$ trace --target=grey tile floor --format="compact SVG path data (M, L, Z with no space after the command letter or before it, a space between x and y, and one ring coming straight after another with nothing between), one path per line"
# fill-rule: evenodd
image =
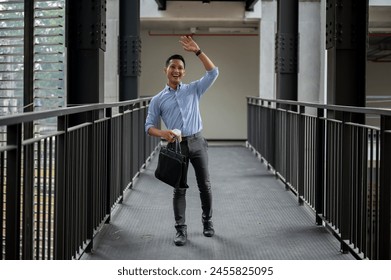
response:
M194 171L190 166L188 179L190 187L187 193L187 205L188 243L182 247L176 247L173 242L175 233L172 206L172 188L154 178L153 174L157 163L157 156L153 158L135 182L133 188L125 192L123 203L118 205L113 212L110 224L103 226L95 239L93 252L82 256L83 260L239 260L354 260L352 255L339 253L339 241L324 228L315 224L315 216L308 207L298 205L296 197L290 191L286 191L284 185L274 177L246 146L217 146L211 145L209 149L209 161L213 193L214 213L213 217L216 233L212 238L204 237L202 233L200 200L195 181Z

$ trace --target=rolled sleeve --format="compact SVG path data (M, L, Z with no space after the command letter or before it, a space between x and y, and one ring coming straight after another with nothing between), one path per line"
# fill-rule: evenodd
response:
M159 109L156 98L152 98L152 99L149 105L147 117L145 123L145 131L148 135L148 131L151 127L155 127L157 126L160 114Z
M200 80L199 79L197 84L198 90L199 95L201 95L207 91L209 87L211 87L217 78L219 74L219 70L218 67L214 67L212 70L208 71L207 70L205 74Z

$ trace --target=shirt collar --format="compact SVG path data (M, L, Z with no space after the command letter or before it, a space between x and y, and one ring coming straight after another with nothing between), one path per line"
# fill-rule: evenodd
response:
M180 89L182 85L182 83L181 81L179 85L178 83L177 89L175 90L171 88L168 84L166 84L165 89L167 91L175 91Z

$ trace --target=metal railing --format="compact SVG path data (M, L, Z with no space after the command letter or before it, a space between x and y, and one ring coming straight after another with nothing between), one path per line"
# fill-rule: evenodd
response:
M287 189L292 190L297 196L299 204L306 203L314 210L317 224L326 226L341 242L341 251L353 253L357 258L380 259L391 259L390 243L391 235L390 227L391 207L391 166L390 162L391 144L391 110L326 105L279 100L262 99L255 97L248 97L248 144L285 184ZM368 121L378 120L376 125L364 125Z
M0 126L7 130L7 140L0 148L0 213L2 213L0 239L2 259L77 259L86 251L91 250L94 237L102 226L110 221L111 210L122 200L124 191L131 187L134 180L159 145L160 139L147 136L144 131L144 123L150 98L146 98L119 103L87 105L33 113L27 113L0 118ZM29 139L24 139L24 125L48 118L57 118L57 130ZM75 116L83 116L84 122L73 125Z

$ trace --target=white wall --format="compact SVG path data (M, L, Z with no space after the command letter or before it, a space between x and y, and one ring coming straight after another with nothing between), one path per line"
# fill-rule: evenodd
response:
M367 107L391 108L391 81L390 77L391 69L391 63L384 63L368 62L367 65Z
M200 46L219 68L220 75L215 83L201 99L201 110L204 127L204 135L209 139L247 139L246 96L258 96L259 89L258 85L259 69L259 37L225 36L195 36L194 38ZM140 79L140 92L144 95L154 95L162 90L167 82L163 70L166 59L172 54L177 53L183 55L186 61L186 75L183 82L187 83L199 78L204 74L204 69L201 63L194 54L183 51L178 41L179 36L149 36L147 32L142 31L142 73Z
M154 95L161 91L167 82L163 70L165 61L171 54L178 53L184 55L186 62L186 70L187 74L183 81L187 83L199 78L204 74L203 66L193 53L185 53L178 41L180 36L149 36L149 31L153 34L162 33L177 34L179 29L187 29L190 23L198 23L204 27L226 27L229 22L244 24L248 20L259 22L261 10L260 2L256 4L254 12L245 12L244 2L212 2L208 4L190 1L167 1L167 11L158 11L156 1L146 0L141 0L142 54L141 52L142 73L140 79L140 93L144 96ZM203 97L201 101L201 110L204 128L203 134L209 139L247 139L247 111L246 96L257 96L259 92L259 36L244 36L233 34L222 34L198 37L196 33L194 38L200 46L219 68L220 75L216 82ZM177 30L166 30L167 26L174 26ZM149 30L152 26L155 30Z

